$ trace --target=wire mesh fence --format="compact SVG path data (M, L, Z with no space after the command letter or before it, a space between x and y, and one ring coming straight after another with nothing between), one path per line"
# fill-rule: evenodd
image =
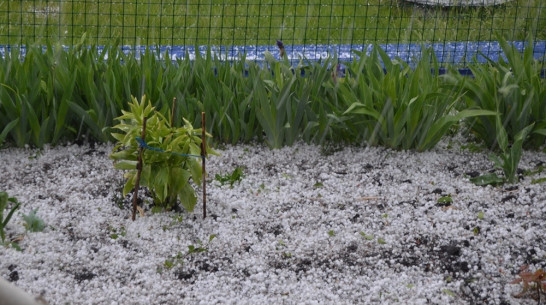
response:
M397 53L411 55L422 43L434 45L446 62L466 63L473 52L480 50L487 54L495 51L495 35L499 34L512 41L524 41L531 37L536 44L535 57L543 58L545 54L546 28L546 3L542 0L415 0L411 2L400 0L255 0L208 1L196 0L150 0L146 1L116 0L8 0L0 2L0 44L13 46L33 43L44 44L54 42L69 46L78 43L85 32L89 43L100 45L110 44L116 41L121 45L135 48L141 46L151 46L186 52L188 47L215 46L232 56L242 52L258 58L263 51L275 48L276 40L282 40L293 57L304 56L317 58L328 52L342 53L356 49L363 49L371 43L378 43L394 49Z

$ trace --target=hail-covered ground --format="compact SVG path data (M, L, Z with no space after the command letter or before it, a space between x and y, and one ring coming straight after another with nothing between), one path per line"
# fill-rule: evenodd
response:
M546 267L546 182L539 183L546 175L546 153L526 150L519 165L520 182L495 187L474 185L468 178L495 170L488 151L472 152L456 144L443 143L429 152L398 151L377 147L368 148L348 147L341 149L300 144L275 150L259 145L238 145L218 148L219 156L211 156L207 162L207 218L202 217L201 187L196 189L199 199L194 212L151 213L146 190L141 191L144 213L131 220L131 195L122 198L123 172L114 169L109 156L113 145L95 145L47 147L42 150L9 148L0 150L0 189L17 198L22 206L6 227L8 240L17 240L21 251L0 245L0 276L26 291L53 304L535 304L533 290L517 298L523 285L511 283L526 264L531 272ZM33 211L46 224L43 232L26 232L24 216ZM228 177L238 171L244 174L239 181Z

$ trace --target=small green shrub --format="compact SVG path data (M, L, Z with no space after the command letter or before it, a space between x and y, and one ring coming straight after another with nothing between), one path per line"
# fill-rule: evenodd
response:
M188 121L184 120L185 124L181 127L172 127L168 120L151 105L144 95L139 103L134 96L129 104L130 111L122 111L123 115L116 119L121 122L112 128L121 131L111 133L117 142L113 153L109 156L115 160L114 168L128 171L123 175L127 180L123 190L123 197L135 187L137 174L137 162L140 145L137 139L141 136L144 118L147 118L145 138L148 146L143 152L142 172L140 178L140 185L149 188L154 200L154 204L168 210L172 209L179 198L183 207L188 211L193 211L197 198L194 190L189 182L190 178L195 183L200 185L203 177L200 161L201 129L194 129ZM207 147L207 153L214 154L213 150Z

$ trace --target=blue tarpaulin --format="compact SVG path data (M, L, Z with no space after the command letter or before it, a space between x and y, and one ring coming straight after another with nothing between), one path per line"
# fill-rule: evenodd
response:
M392 59L397 58L409 63L419 60L422 48L428 48L432 47L439 62L459 65L463 69L475 56L478 62L487 62L484 56L496 62L503 53L499 43L495 41L489 42L470 42L418 43L379 44ZM223 60L230 61L240 60L245 53L245 59L258 62L264 61L266 52L271 53L276 59L280 58L279 49L275 44L268 46L182 46L122 46L122 52L135 54L137 58L149 48L153 52L165 60L167 55L171 60L184 59L187 55L192 60L198 52L205 57L209 48L211 53ZM316 61L334 56L342 62L352 61L356 57L358 52L369 52L372 48L373 44L342 44L340 45L284 45L286 54L291 63L295 66L302 60ZM534 59L544 61L546 54L546 41L538 41L533 43ZM0 49L0 53L2 57L13 48L19 46L2 45ZM528 42L516 41L512 44L522 52ZM24 56L26 50L25 46L20 46L20 56Z

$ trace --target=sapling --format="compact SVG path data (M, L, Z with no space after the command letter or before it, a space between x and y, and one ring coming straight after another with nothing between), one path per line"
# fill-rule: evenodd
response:
M137 161L140 149L144 147L142 158L141 176L139 180L140 185L150 190L156 206L169 210L173 208L179 198L183 207L188 211L193 210L197 200L194 190L189 182L190 178L196 185L201 185L203 174L200 162L201 157L201 129L195 129L185 118L183 127L175 127L160 113L155 110L150 101L143 96L140 102L134 96L129 104L130 111L122 111L123 115L116 119L121 122L113 128L120 131L111 134L118 141L110 157L115 160L114 168L128 170L123 176L127 179L123 191L123 197L136 186L137 174ZM145 117L147 122L146 133L146 141L140 137ZM209 154L217 154L208 146L205 151Z

